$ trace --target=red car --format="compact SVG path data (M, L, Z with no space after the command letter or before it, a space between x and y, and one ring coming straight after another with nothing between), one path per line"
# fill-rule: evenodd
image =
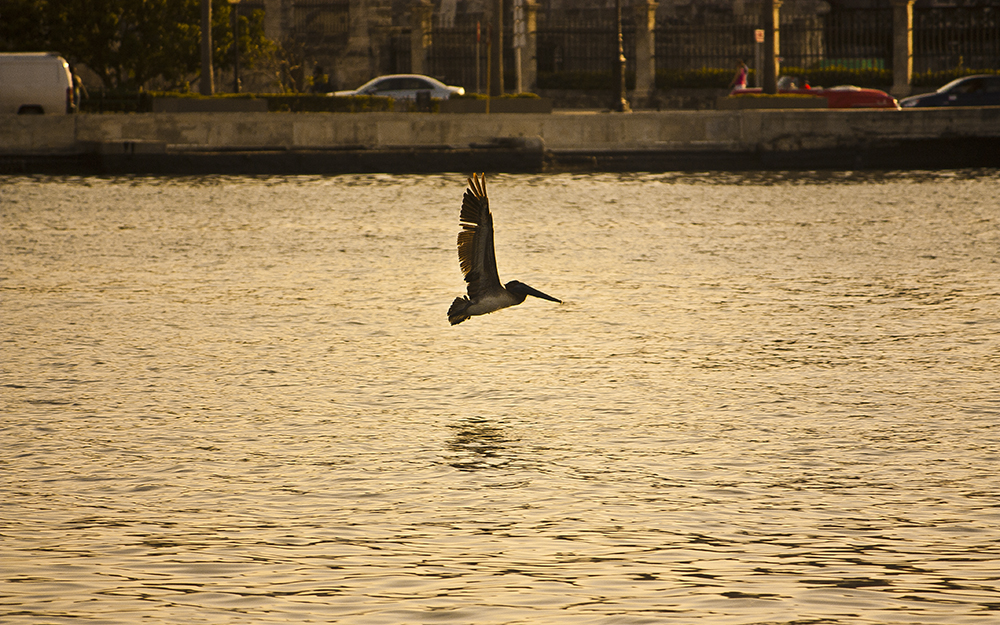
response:
M828 108L881 108L900 109L897 100L885 92L880 90L850 86L838 86L830 88L814 87L798 87L795 82L782 79L779 83L778 93L785 94L797 94L808 95L826 98ZM763 89L757 88L733 89L730 95L761 93Z

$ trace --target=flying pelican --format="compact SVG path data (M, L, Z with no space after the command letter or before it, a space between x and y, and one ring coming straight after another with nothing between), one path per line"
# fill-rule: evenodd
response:
M522 303L528 295L560 303L561 301L516 280L501 285L495 259L493 221L486 192L485 173L478 178L473 174L464 196L460 217L461 230L457 240L460 265L467 283L468 296L456 298L448 310L448 318L451 324L455 325L475 315L481 315Z

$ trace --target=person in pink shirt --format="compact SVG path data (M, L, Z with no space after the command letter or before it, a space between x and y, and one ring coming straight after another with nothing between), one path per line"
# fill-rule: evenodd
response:
M740 89L744 89L747 87L748 67L742 59L738 61L737 70L735 75L729 86L731 91L731 92Z

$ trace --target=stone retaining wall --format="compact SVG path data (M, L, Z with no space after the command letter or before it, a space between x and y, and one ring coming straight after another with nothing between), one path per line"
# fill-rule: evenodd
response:
M88 154L161 154L223 152L394 151L437 150L523 149L555 155L657 153L671 163L688 153L729 157L742 154L772 154L794 163L796 154L805 153L822 156L823 150L840 153L880 150L888 156L901 145L947 145L955 154L967 149L992 151L978 160L975 154L963 156L963 163L991 167L1000 152L1000 107L975 108L896 110L762 110L638 112L633 113L475 114L448 115L412 113L168 113L48 116L0 116L0 155L33 157Z

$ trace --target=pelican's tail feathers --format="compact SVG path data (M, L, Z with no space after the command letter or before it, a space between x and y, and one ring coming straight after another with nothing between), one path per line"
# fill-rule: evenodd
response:
M455 325L467 319L471 316L466 312L471 302L467 297L457 297L448 310L448 318L451 325Z

